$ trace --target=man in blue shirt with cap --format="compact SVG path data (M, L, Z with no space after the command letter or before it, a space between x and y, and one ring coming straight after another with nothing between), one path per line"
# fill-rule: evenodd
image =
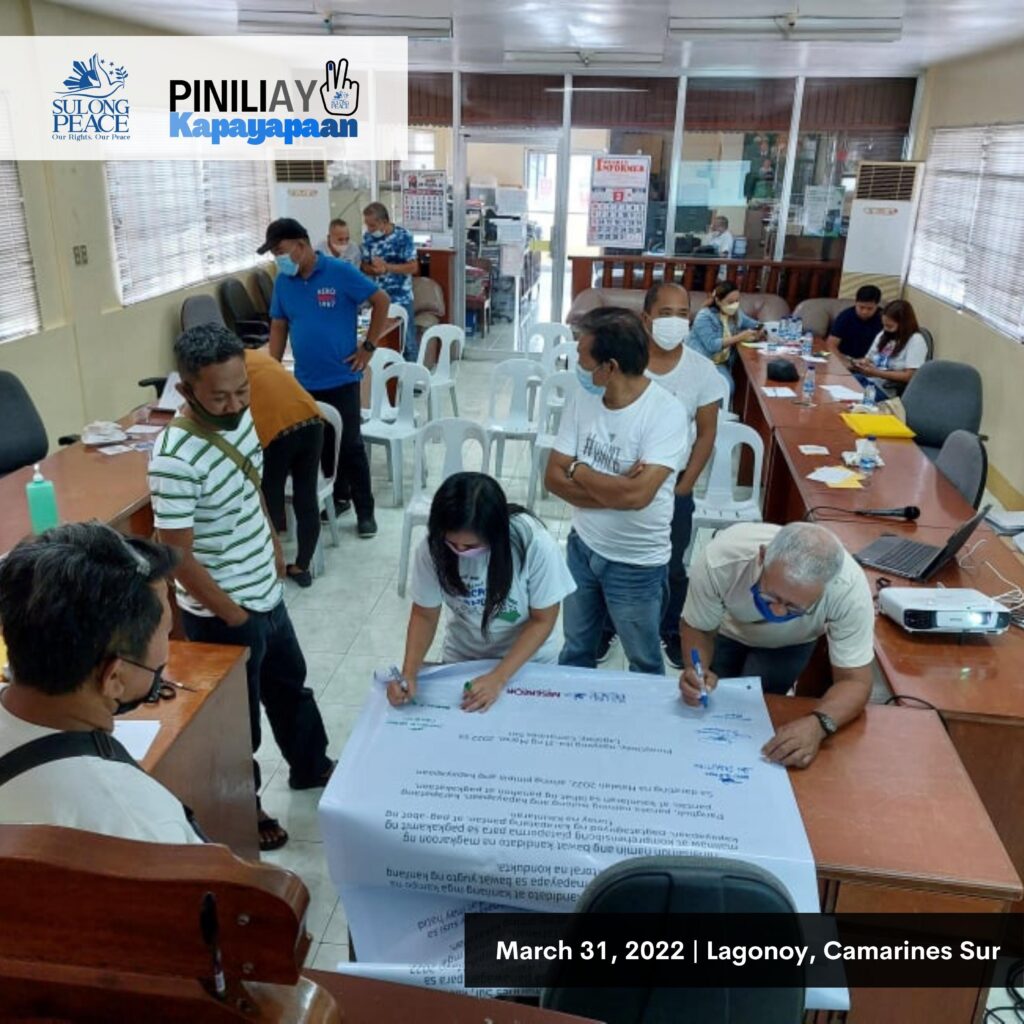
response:
M269 225L259 253L273 252L278 268L271 304L270 354L280 361L290 333L296 378L315 399L336 407L342 419L342 434L334 496L336 510L345 511L349 492L356 511L358 536L371 537L377 533L368 459L361 435L360 379L386 324L390 301L386 293L352 266L314 250L305 228L292 218L280 218ZM372 309L367 341L357 345L357 322L359 305L368 300ZM324 450L329 460L334 446L325 438Z

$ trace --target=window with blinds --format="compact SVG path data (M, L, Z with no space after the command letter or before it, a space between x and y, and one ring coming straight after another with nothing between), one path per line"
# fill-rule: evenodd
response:
M18 167L16 161L0 160L0 259L4 261L5 272L0 280L0 342L38 332L42 328L33 261L28 238Z
M259 162L205 161L111 161L106 164L107 187L122 303L127 305L252 266L257 260L255 249L264 241L266 224L271 220L268 166Z
M1024 125L935 129L930 145L920 209L907 283L963 309L970 311L1017 340L1024 340Z

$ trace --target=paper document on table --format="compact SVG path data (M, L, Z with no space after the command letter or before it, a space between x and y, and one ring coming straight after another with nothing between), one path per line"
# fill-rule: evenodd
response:
M341 897L362 969L373 976L417 981L429 964L436 987L461 984L462 915L478 900L498 910L570 910L587 883L601 870L630 856L667 854L726 855L756 863L780 880L801 912L820 910L813 859L786 770L761 758L760 749L774 732L756 679L721 681L706 709L683 706L672 679L528 664L486 715L467 715L459 707L463 682L494 665L477 661L421 674L415 707L391 708L381 687L373 687L319 808L329 870Z
M766 350L768 342L742 342L740 343L743 347L761 351Z
M161 723L155 720L117 720L114 724L114 736L127 750L136 761L140 761L144 759L159 731Z
M176 372L172 372L168 377L160 397L154 408L162 411L177 412L184 401L176 386L180 383L180 375Z
M763 387L764 393L769 397L782 398L787 397L791 398L795 397L795 392L791 389L787 387Z
M798 446L800 452L806 455L826 455L830 454L828 448L824 446L812 444L806 444Z
M102 446L96 449L103 454L109 456L119 455L134 452L135 448L119 444Z
M828 356L807 356L805 355L801 357L805 363L815 363L820 364L828 362Z
M125 432L130 435L137 436L143 436L160 433L164 429L163 426L148 424L134 424L125 428Z
M845 385L829 384L824 384L820 386L831 395L834 400L839 401L860 401L863 397L863 392L851 389Z
M852 477L856 477L852 470L842 467L821 467L807 475L807 479L832 485L838 484Z

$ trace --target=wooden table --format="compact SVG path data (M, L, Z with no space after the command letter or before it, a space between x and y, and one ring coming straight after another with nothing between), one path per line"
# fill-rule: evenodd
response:
M392 1022L406 1022L418 1024L598 1024L588 1019L506 1001L446 992L317 970L304 970L304 976L315 982L332 995L340 1010L345 1024L388 1024Z
M166 677L194 688L197 692L178 690L176 699L143 706L126 716L125 720L160 720L161 728L141 766L193 810L200 825L213 841L224 843L240 856L258 861L259 852L245 666L248 652L244 648L172 641Z
M916 526L936 526L950 533L973 515L975 511L955 487L920 450L911 439L878 439L877 444L885 465L874 470L859 489L832 488L823 483L807 479L808 474L821 467L843 465L842 452L855 450L856 435L841 422L827 429L814 426L778 426L772 437L773 452L767 477L764 510L765 520L783 523L801 519L813 508L823 505L850 511L916 505L921 513ZM831 450L828 456L802 454L800 445L821 444ZM902 531L913 530L915 524L893 519L883 521Z
M78 443L58 449L39 463L43 476L53 482L61 523L96 519L127 533L144 536L152 535L153 523L147 479L149 452L134 452L110 456L105 455L97 448ZM6 553L31 531L24 487L33 477L33 467L26 467L0 478L0 554ZM146 421L148 407L142 407L120 419L119 423L123 426ZM169 413L149 412L149 418L153 425L164 425L172 418ZM134 441L151 440L155 434Z
M1024 779L1024 631L1012 626L1005 635L958 638L948 635L923 636L908 633L887 618L879 616L875 625L875 654L893 693L936 707L954 745L1018 872L1024 875L1024 816L1020 808L1020 779ZM1024 560L991 531L981 526L968 546L982 537L987 542L975 551L968 563L976 568L965 570L953 561L928 584L972 588L994 596L1009 589L986 562L1015 584L1024 585ZM849 550L858 550L886 531L886 527L865 523L826 523ZM916 532L921 541L942 544L946 530L920 526ZM882 574L866 568L872 584ZM916 586L909 581L894 581L894 585Z
M824 911L876 913L946 912L1001 912L1022 895L1021 881L937 714L908 708L868 705L863 715L826 743L810 768L788 772L816 862ZM972 1024L987 994L967 989L853 990L847 1024ZM810 712L815 700L768 695L765 700L775 726Z

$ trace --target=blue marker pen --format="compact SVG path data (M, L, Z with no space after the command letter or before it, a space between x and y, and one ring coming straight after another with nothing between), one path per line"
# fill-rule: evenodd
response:
M705 684L703 670L698 650L694 648L691 651L691 662L700 684L700 695L699 699L701 706L706 708L708 705L708 693Z

